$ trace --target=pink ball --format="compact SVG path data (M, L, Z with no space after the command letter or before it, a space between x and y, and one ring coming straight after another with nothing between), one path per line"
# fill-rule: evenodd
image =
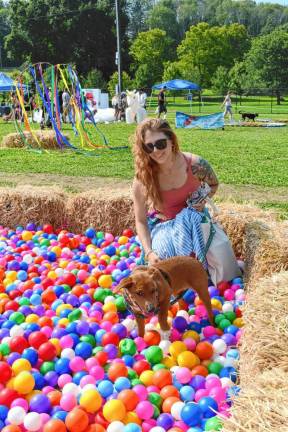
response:
M62 337L61 337L60 341L60 345L62 349L68 348L72 348L74 344L74 342L71 336L67 335L66 335Z
M77 401L76 397L72 394L67 393L67 394L62 395L60 402L60 405L62 409L66 411L70 411L77 405Z
M96 318L97 321L100 321L102 318L103 314L99 311L96 310L92 312L88 315L91 317Z
M47 394L55 390L53 387L49 386L46 386L42 388L42 393Z
M105 233L105 239L106 241L111 243L112 241L113 243L114 237L111 233L110 233Z
M48 338L50 338L52 333L53 329L47 326L41 328L41 332L45 334ZM53 313L54 314L49 317L51 317L55 314ZM48 316L47 313L46 315Z
M113 325L110 321L103 321L100 326L101 326L101 328L108 332L110 332Z
M217 377L210 377L212 378L207 378L206 381L205 385L206 389L210 391L212 389L215 387L221 387L221 380Z
M84 282L85 280L89 275L87 272L88 271L83 270L79 270L78 274L77 272L77 278L81 281L79 282Z
M94 366L90 369L89 370L89 374L93 377L94 377L96 381L101 380L104 378L104 373L105 375L104 369L100 366Z
M234 291L238 291L236 290L241 289L241 286L239 284L232 284L230 288L231 289Z
M147 345L143 338L141 337L136 337L134 340L135 343L137 348L137 351L140 352L146 348L147 346Z
M203 318L203 317L207 316L207 312L205 306L203 305L197 305L195 309L195 313L199 318Z
M210 390L209 395L210 396L214 399L215 399L218 404L218 408L219 407L225 402L226 398L226 390L220 387L215 387Z
M186 346L188 350L194 352L196 348L197 343L196 342L194 339L190 338L185 338L183 341Z
M141 384L138 384L133 387L133 390L137 395L140 401L145 401L147 398L148 394L147 390L145 386Z
M224 298L228 301L230 301L234 300L235 294L235 293L232 289L229 289L225 290L224 294Z
M153 416L154 412L154 410L153 406L150 402L146 401L142 401L137 405L136 409L136 413L140 419L145 420L149 419Z
M95 366L99 366L99 364L96 358L94 357L90 357L92 358L88 358L85 362L86 366L88 370Z
M142 431L145 432L149 432L153 427L157 426L157 421L153 419L147 419L149 420L145 420L142 424Z
M41 417L42 425L43 425L49 421L50 419L50 418L49 414L45 413L41 413L40 415Z
M190 428L181 420L177 421L176 421L174 425L174 427L178 427L179 428L185 432Z
M28 411L29 406L28 402L25 399L19 398L15 399L14 399L11 404L11 408L14 407L21 407L26 411Z
M205 338L208 338L212 336L216 335L216 329L212 326L207 326L205 327L204 327L202 331L203 331L203 334Z
M192 376L190 370L186 367L182 367L178 369L177 369L175 373L177 380L182 384L186 384L191 380Z
M172 328L171 331L170 341L172 342L181 340L182 339L182 335L174 328Z
M199 317L195 315L191 315L189 319L189 322L195 322L200 323L200 319Z
M65 374L61 375L58 379L58 385L61 389L62 388L67 384L71 382L72 382L72 377L68 374Z
M82 378L81 377L80 383L80 387L83 387L88 384L93 384L93 386L96 382L96 381L95 377L94 377L90 375L87 375Z
M70 369L74 372L78 372L84 370L85 370L85 361L81 357L77 356L70 360L69 365Z
M209 395L209 391L206 389L200 389L196 391L195 394L194 398L195 402L197 402L203 397L205 397Z
M156 386L152 385L147 387L147 391L148 393L152 393L152 392L160 394L158 393L160 393L160 389Z

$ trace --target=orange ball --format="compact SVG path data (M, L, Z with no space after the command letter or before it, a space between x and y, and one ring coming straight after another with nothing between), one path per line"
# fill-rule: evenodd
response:
M4 427L1 432L20 432L22 431L18 426L14 425L9 425L5 427Z
M122 377L126 377L128 376L128 372L127 368L124 364L115 362L114 364L113 362L108 371L108 376L111 381L115 382L117 378Z
M153 376L152 381L154 385L161 389L164 387L172 384L172 376L170 371L168 370L163 368L156 371Z
M91 424L93 425L89 425L87 429L85 429L85 432L105 432L106 430L102 425L98 424Z
M164 387L163 387L160 392L160 396L164 399L166 399L170 397L173 397L180 398L179 392L176 387L175 387L172 385L168 385Z
M163 413L171 413L171 409L174 403L179 402L180 400L179 398L175 397L171 396L173 397L169 397L163 401L162 409Z
M114 324L118 323L119 321L118 314L114 312L110 311L106 312L103 316L103 321L108 321Z
M193 367L191 371L191 373L192 377L196 375L200 375L204 377L206 377L208 374L209 373L207 368L203 365L198 365L194 367Z
M78 408L74 408L71 412L69 412L65 420L65 424L69 432L84 432L87 427L88 427L89 421L88 416L84 410Z
M56 390L55 390L48 393L47 396L50 401L51 405L54 406L60 405L61 396L62 396L61 392Z
M181 432L184 430L177 427L174 427L170 429L166 432Z
M67 430L65 425L61 420L57 419L51 419L44 425L43 430L43 432L66 432Z
M203 341L198 343L195 350L196 355L198 356L200 360L206 360L210 359L213 355L213 349L212 345L208 342L207 341Z
M158 331L154 330L150 330L146 332L145 331L144 340L149 346L155 345L159 345L161 338L161 337Z
M139 400L138 396L135 391L128 389L124 389L126 390L122 390L118 395L118 399L122 401L124 404L128 412L129 411L133 411L136 407L139 402Z

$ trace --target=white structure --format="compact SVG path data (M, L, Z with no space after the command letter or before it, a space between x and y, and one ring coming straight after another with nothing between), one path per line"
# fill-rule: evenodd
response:
M127 91L127 101L128 109L127 107L125 111L126 119L126 123L129 124L136 122L139 123L146 118L147 114L146 110L141 105L144 103L142 102L140 93L135 90L131 91Z

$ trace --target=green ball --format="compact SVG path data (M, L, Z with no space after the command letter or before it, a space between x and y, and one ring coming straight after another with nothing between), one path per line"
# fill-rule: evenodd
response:
M236 319L236 315L235 312L231 311L227 312L224 313L225 318L227 318L231 323Z
M50 361L45 361L47 362L43 362L43 363L40 367L40 371L42 375L44 375L49 372L55 370L55 366L54 362Z
M123 257L124 257L128 258L129 256L129 252L126 250L121 250L120 252L120 256Z
M16 324L20 324L24 322L25 320L25 316L20 312L14 312L10 315L9 319L10 321L14 321Z
M140 379L136 378L132 380L131 383L132 387L133 387L140 384L143 385L142 381Z
M61 285L64 289L66 293L70 292L71 291L71 287L69 285L65 284L64 284L62 285Z
M162 363L158 364L155 364L152 369L154 370L152 371L156 371L162 369L167 369L167 367Z
M105 290L106 289L101 288L97 288L95 292L94 293L93 297L95 298L93 299L102 303L104 303L105 297L106 297Z
M94 336L90 334L87 334L80 337L81 342L86 342L88 343L94 347L96 346L96 342Z
M93 352L93 355L96 355L98 352L103 351L103 347L101 346L95 346L95 347L92 352Z
M157 406L153 405L154 410L153 417L155 419L157 419L158 418L160 414L160 410Z
M120 259L121 258L117 255L113 255L111 258L111 262L112 260L119 261Z
M221 321L221 320L225 319L225 315L220 313L221 314L216 315L214 320L216 325L218 326Z
M189 309L188 312L189 315L195 315L195 307L193 307Z
M128 379L131 381L138 378L138 374L132 369L129 368L128 371Z
M25 306L23 305L27 306L25 305L30 305L30 300L28 298L24 297L23 297L19 299L18 302L20 306Z
M50 246L50 240L48 239L43 239L44 240L41 240L40 245L41 247L45 246L44 247Z
M228 319L224 318L224 319L220 321L219 325L220 329L224 330L226 328L231 325L231 323Z
M103 239L104 237L104 233L100 231L96 233L97 240L98 239Z
M122 312L126 310L126 304L123 296L118 296L115 301L115 304L117 308L117 311Z
M217 362L213 362L208 365L208 369L209 373L214 374L215 374L219 375L221 370L222 370L223 367L221 363Z
M132 355L132 356L137 352L137 348L135 343L132 339L126 338L124 339L122 339L119 344L119 348L122 355Z
M5 343L1 343L0 346L0 354L3 354L1 355L6 356L10 354L10 349L9 345Z
M205 424L205 431L219 431L222 429L223 423L221 419L219 417L215 416L208 419L207 420Z
M150 392L148 396L148 400L154 405L159 408L161 407L163 400L163 399L159 394L155 392Z
M72 322L80 319L82 315L82 313L80 309L74 309L70 314L69 312L68 319L71 323Z
M163 359L163 353L161 348L157 346L149 346L145 351L145 357L148 362L154 365L161 362Z

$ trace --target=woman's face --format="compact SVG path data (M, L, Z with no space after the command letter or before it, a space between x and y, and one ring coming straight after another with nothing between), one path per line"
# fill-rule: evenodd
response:
M171 159L172 153L172 141L161 131L157 131L147 130L145 134L144 141L144 145L151 144L153 144L154 146L153 152L149 153L149 157L159 164L164 164ZM159 140L167 140L167 145L165 149L158 149L155 145Z

